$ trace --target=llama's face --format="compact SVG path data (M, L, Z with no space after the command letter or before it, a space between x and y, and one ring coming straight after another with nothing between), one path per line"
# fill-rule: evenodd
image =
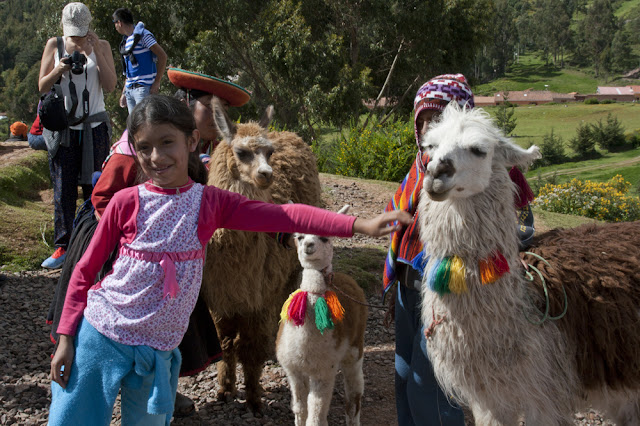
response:
M270 140L264 135L257 135L240 137L237 134L231 145L236 162L236 167L242 180L252 184L261 189L266 189L272 184L273 171L269 162L274 149Z
M273 171L269 161L274 151L273 143L267 138L267 128L273 116L273 107L268 107L259 124L254 122L238 125L231 121L217 98L213 98L211 106L216 125L226 142L232 149L235 163L230 168L237 170L238 178L244 182L255 186L260 189L266 189L272 184Z
M295 233L293 237L296 244L299 261L304 268L311 269L322 270L331 264L333 256L333 245L330 238L307 234Z
M297 249L298 257L301 264L305 269L311 269L322 270L326 268L331 269L333 254L333 242L331 238L323 237L310 234L294 233L293 236ZM350 207L349 205L345 205L336 213L341 214L346 214Z
M429 154L430 160L426 169L423 188L429 197L435 201L440 201L467 198L484 191L488 187L494 170L503 170L514 165L527 165L540 156L538 148L534 146L527 150L522 149L505 138L491 120L486 112L479 109L474 110L460 109L455 103L451 103L444 111L441 118L433 124L421 141L422 148Z

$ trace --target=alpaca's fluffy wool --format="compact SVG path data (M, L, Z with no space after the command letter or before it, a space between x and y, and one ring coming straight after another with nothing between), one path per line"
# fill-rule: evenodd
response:
M435 257L458 256L468 265L473 265L497 249L504 254L511 270L491 285L483 285L477 268L468 268L466 274L468 293L439 295L423 285L422 319L427 330L434 323L426 345L437 377L444 389L472 409L477 425L515 425L522 414L529 425L569 424L573 411L585 403L605 409L612 416L618 416L618 424L638 424L638 350L639 322L637 289L633 300L618 308L625 310L620 316L632 322L635 336L628 342L634 349L610 348L625 358L619 363L629 363L635 371L628 380L617 375L615 388L600 379L595 387L585 386L586 374L577 357L590 352L597 342L587 338L594 335L607 336L620 332L609 320L597 324L589 319L587 298L570 296L569 309L583 309L574 305L585 304L581 321L590 325L594 332L576 339L573 320L548 321L539 326L531 324L526 318L539 318L537 306L544 305L540 289L525 279L518 252L514 205L514 189L506 169L513 164L526 165L538 156L536 147L525 150L507 142L482 111L465 111L449 106L440 122L430 130L424 144L431 157L420 202L421 236L430 259L424 270L429 270ZM602 306L606 305L610 291L596 291ZM598 359L601 369L615 368L601 355ZM563 259L571 256L571 245L565 245ZM607 249L622 254L622 250L611 244ZM613 273L609 267L602 267L599 274ZM639 256L633 253L636 273ZM553 267L562 270L563 263L555 263ZM579 288L581 282L565 283ZM552 308L557 315L560 311L555 303ZM637 229L634 238L638 247Z
M248 405L254 410L259 410L261 390L259 382L264 363L273 353L280 308L290 292L295 290L300 269L294 252L279 245L273 237L267 234L219 229L214 235L208 247L203 276L202 290L215 322L223 351L223 358L218 364L219 395L228 397L236 394L236 364L238 360L243 366ZM317 206L321 205L321 188L314 154L301 138L290 132L269 132L255 123L238 124L236 133L216 148L211 160L208 184L239 193L253 199L278 203L296 202ZM234 154L232 138L242 143L245 148L253 150L263 149L267 142L275 149L269 161L273 171L273 181L269 187L259 187L251 176L252 171L240 166Z
M364 337L367 315L366 299L363 291L351 277L340 273L332 273L333 246L330 239L321 239L315 235L295 234L300 262L304 267L299 291L308 294L304 299L306 320L299 321L283 316L279 329L276 346L276 354L287 375L292 393L292 407L296 425L327 425L327 418L331 402L336 374L340 368L344 376L346 425L359 426L361 402L364 386L363 368ZM343 317L335 320L335 328L319 331L313 318L317 313L316 307L324 295L334 290L340 305L344 306Z

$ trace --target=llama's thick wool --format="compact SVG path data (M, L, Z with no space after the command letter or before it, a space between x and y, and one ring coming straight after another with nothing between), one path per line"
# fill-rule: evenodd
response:
M440 294L423 285L422 318L427 331L427 348L437 377L444 389L472 409L477 425L513 425L524 414L527 424L540 425L568 424L575 409L591 405L601 409L621 424L631 425L640 423L638 383L640 323L638 289L638 224L621 224L618 229L599 228L590 238L588 230L578 230L577 238L567 239L569 231L564 231L554 244L552 237L542 238L538 252L551 260L553 268L541 267L552 290L551 313L557 316L562 310L562 284L567 289L569 312L565 318L536 325L530 321L540 318L539 308L545 309L543 291L525 278L519 257L516 230L513 224L515 187L506 172L512 165L526 165L539 156L536 146L525 150L507 141L482 111L464 111L450 105L445 111L442 119L428 134L423 145L432 159L427 168L419 206L421 233L427 257L425 283L429 283L432 266L442 258L459 257L466 266L465 281L468 292ZM483 284L479 263L497 251L503 254L510 270L492 283ZM619 244L615 232L626 233ZM546 241L552 247L545 252Z
M218 364L218 379L221 386L220 395L233 396L236 391L235 362L240 361L244 369L248 403L253 410L259 410L261 391L259 381L264 362L273 354L280 308L290 292L296 288L300 269L295 252L280 245L272 235L221 229L216 231L208 247L203 276L203 294L214 319L223 352L223 359ZM248 143L245 147L250 150L261 144L270 144L274 150L269 162L273 171L273 181L270 186L261 188L242 170L231 145L224 143L219 144L212 155L208 184L242 194L252 199L282 204L290 201L317 206L321 205L321 188L314 154L301 138L290 132L268 132L256 123L238 124L234 140Z
M565 290L569 304L565 317L556 323L571 347L575 348L574 356L582 387L590 391L603 387L621 390L630 387L640 388L640 322L637 317L640 303L640 221L599 225L590 224L571 229L554 229L535 238L533 247L528 250L543 257L550 265L531 255L523 255L524 260L541 271L550 292L550 315L558 315L564 310ZM539 276L533 272L534 282L539 293L543 296L543 286ZM543 313L545 308L543 303L537 307Z

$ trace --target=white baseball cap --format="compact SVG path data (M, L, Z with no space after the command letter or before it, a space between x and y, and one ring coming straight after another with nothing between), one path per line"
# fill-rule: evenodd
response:
M88 32L90 23L92 19L91 13L85 4L78 2L72 2L65 6L62 12L62 17L63 33L65 37L74 36L84 37Z

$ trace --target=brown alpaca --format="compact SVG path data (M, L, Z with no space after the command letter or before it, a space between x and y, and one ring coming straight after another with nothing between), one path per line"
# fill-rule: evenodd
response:
M596 391L600 388L606 387L617 390L628 388L640 388L640 322L637 317L640 306L640 221L601 225L585 225L572 229L556 229L543 234L536 238L530 251L543 257L550 265L531 255L522 255L525 261L542 272L550 293L550 315L557 315L563 311L565 300L562 285L567 293L568 307L565 317L556 322L573 351L582 387L588 391ZM539 292L543 297L543 287L538 274L532 273ZM544 306L537 307L544 312Z
M208 247L202 286L204 295L214 320L223 351L223 358L218 364L219 397L228 400L236 396L236 363L241 362L244 372L247 404L252 411L261 411L261 388L259 383L264 363L274 352L279 310L289 293L296 287L299 268L295 251L284 248L269 234L219 229L214 235ZM266 127L273 111L269 109L261 123L233 124L215 101L212 105L217 124L226 140L216 148L211 160L208 184L242 194L251 199L281 203L293 202L319 206L321 202L321 190L315 158L308 146L293 132L267 132Z

